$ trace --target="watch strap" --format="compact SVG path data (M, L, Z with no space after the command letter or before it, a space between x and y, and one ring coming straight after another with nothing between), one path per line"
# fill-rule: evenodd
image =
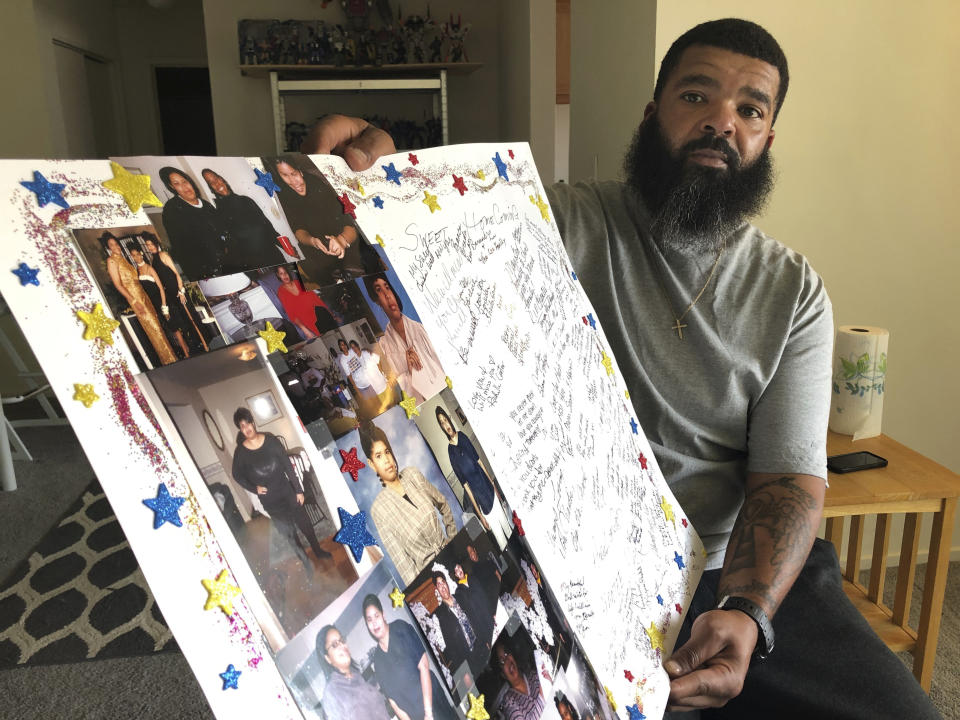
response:
M738 610L746 614L754 620L758 627L758 638L757 645L754 655L761 660L767 658L774 648L774 633L771 622L762 608L751 600L740 596L725 596L718 605L718 609L727 610Z

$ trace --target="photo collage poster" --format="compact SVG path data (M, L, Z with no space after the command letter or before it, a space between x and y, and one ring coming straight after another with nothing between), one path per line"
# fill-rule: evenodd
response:
M633 663L631 644L645 640L647 667L636 664L645 683L621 695L643 711L666 702L654 668L679 626L679 617L659 615L637 599L636 584L685 603L702 563L697 537L666 510L670 492L638 493L658 506L628 506L628 541L641 549L641 581L606 560L604 584L619 583L616 599L631 624L642 616L633 636L603 625L589 578L572 577L564 563L595 550L599 560L622 555L615 532L599 545L581 529L599 505L571 506L571 493L603 504L603 486L632 480L617 466L612 479L568 474L575 460L612 458L595 452L599 425L586 423L582 414L630 413L628 401L614 407L599 384L588 389L587 411L547 352L570 311L586 306L594 339L562 337L574 364L606 345L574 281L543 295L544 282L571 275L553 227L539 228L509 194L507 172L458 176L484 185L494 208L467 204L453 223L410 222L409 211L440 219L436 175L455 154L427 151L423 168L407 156L357 177L328 158L118 158L126 172L148 176L160 206L145 208L149 224L78 223L71 228L75 248L119 325L133 357L167 412L209 495L202 505L218 510L252 575L263 602L253 604L256 621L299 710L307 717L418 717L430 706L434 717L463 717L481 696L492 717L512 717L521 705L530 717L613 717L603 684L586 659L619 634L617 665ZM364 513L371 544L358 558L336 539L342 508ZM646 480L663 484L645 439L628 431L613 464L639 463ZM510 165L527 171L521 189L540 218L549 215L526 146L509 151ZM284 348L267 356L256 338L271 328L283 333ZM476 164L487 148L460 148L461 165ZM665 553L667 543L681 551L672 569L650 556ZM567 393L567 408L535 393L531 388ZM513 253L513 266L501 274L497 256ZM555 504L566 482L566 506ZM452 192L463 198L454 173ZM603 373L620 393L614 373Z

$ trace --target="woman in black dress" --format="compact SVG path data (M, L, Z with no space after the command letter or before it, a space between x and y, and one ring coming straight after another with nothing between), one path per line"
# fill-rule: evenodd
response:
M250 197L236 194L223 177L208 167L201 171L202 177L214 195L214 200L227 240L227 254L224 260L224 274L265 267L271 267L288 261L277 244L278 232L259 207Z
M159 243L150 237L146 237L143 244L150 256L150 264L155 271L165 294L170 312L169 324L183 339L190 338L190 344L196 346L198 340L204 352L210 350L202 334L190 312L182 279L169 253L161 249Z
M191 280L203 279L222 274L221 268L226 254L226 243L220 218L214 206L202 198L194 181L182 170L167 166L160 169L159 175L166 188L175 195L167 201L162 212L162 220L173 250L177 256L185 275Z
M182 333L172 320L172 316L168 303L168 297L156 271L150 264L145 261L143 253L138 247L131 247L129 252L137 271L140 283L154 307L161 325L167 337L175 339L177 348L181 351L183 358L189 357L189 352Z

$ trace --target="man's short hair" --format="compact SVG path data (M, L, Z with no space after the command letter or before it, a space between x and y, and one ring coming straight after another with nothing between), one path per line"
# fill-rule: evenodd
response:
M784 52L773 36L760 25L743 19L728 18L702 23L692 28L675 40L662 60L654 91L654 100L658 101L665 85L678 64L683 52L688 48L695 45L703 45L727 50L761 60L775 66L779 73L779 86L773 113L774 123L784 101L789 81L788 65Z

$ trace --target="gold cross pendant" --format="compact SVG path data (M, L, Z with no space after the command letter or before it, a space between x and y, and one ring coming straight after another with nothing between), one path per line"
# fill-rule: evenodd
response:
M683 328L687 327L687 324L681 323L680 319L675 319L675 325L671 328L676 330L678 334L679 339L683 339L682 327Z

